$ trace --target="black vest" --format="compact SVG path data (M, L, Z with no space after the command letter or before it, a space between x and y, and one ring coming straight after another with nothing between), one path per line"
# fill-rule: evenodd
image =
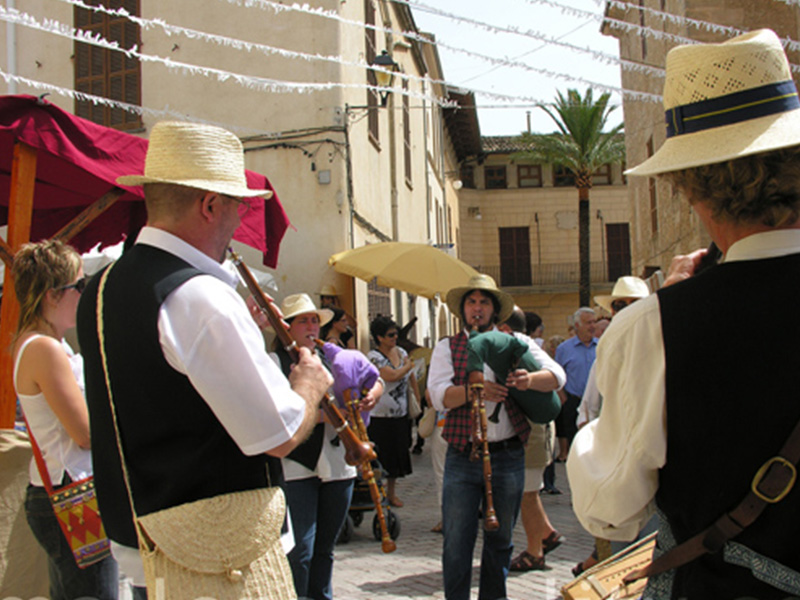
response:
M324 423L318 423L314 428L309 438L295 448L286 458L296 461L310 470L315 470L321 453L324 437L325 428ZM280 347L275 351L280 361L281 370L288 379L293 364L292 359L288 353L284 348Z
M160 346L157 325L159 307L171 292L187 280L202 273L173 255L148 245L136 245L112 267L105 289L103 311L104 331L110 381L137 513L143 515L181 504L226 493L269 486L265 455L245 456L186 377L168 366ZM86 394L90 414L93 463L100 510L109 538L128 546L138 547L127 493L124 485L98 344L96 315L98 276L92 279L83 294L78 311L78 336L85 364Z
M694 278L658 291L666 362L667 459L660 473L656 503L666 516L678 544L697 533L741 502L758 468L778 451L800 418L800 388L796 371L800 366L800 320L797 315L800 292L800 254L778 258L721 264ZM721 553L705 556L675 571L672 598L725 600L737 598L782 599L789 595L756 580L748 569L724 563ZM795 570L800 570L800 484L781 502L767 508L757 521L734 540Z

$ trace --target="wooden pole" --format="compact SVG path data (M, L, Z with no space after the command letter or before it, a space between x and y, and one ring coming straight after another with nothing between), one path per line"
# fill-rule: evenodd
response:
M66 243L88 226L92 221L98 217L115 203L125 192L120 188L114 187L89 206L51 237Z
M8 223L8 248L13 253L23 244L29 241L32 216L37 154L35 149L17 140L14 149L10 185ZM0 428L13 429L16 404L16 397L13 386L13 361L9 350L13 333L16 327L19 316L19 308L14 291L11 269L6 268L4 282L2 304L0 308Z

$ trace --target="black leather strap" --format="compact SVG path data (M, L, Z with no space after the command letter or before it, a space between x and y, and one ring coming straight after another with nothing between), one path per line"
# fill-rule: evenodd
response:
M740 503L731 511L723 515L711 526L652 561L647 567L630 573L622 580L627 584L642 578L653 576L684 565L707 553L719 552L727 541L735 537L756 520L768 505L781 501L793 487L797 476L796 466L800 461L800 423L799 421L777 455L767 460L754 476L750 491Z

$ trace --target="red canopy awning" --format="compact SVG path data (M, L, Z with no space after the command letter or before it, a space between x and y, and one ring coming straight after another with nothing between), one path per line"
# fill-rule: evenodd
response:
M38 150L32 222L30 239L34 241L51 237L84 209L114 187L118 176L143 173L148 140L99 125L73 115L52 104L27 95L0 96L0 225L7 224L11 166L15 141L21 141ZM117 243L126 236L135 236L146 220L142 188L125 188L126 193L112 206L69 242L83 253L100 242L104 246ZM246 213L233 238L261 251L264 264L273 268L277 266L279 245L290 223L275 193L269 201L259 197L251 199L252 209ZM266 176L247 170L248 187L274 190Z

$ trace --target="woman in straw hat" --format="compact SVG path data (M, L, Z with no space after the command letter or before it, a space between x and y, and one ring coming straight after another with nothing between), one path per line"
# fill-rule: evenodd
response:
M321 417L308 440L283 459L284 486L296 544L288 555L298 597L316 600L329 600L333 597L332 580L334 545L346 518L357 469L346 463L344 446L340 444L335 429ZM335 313L327 308L317 309L307 293L288 295L281 304L281 311L294 341L300 346L316 352L321 327L331 321ZM273 347L275 352L272 356L288 377L292 367L292 359L276 338ZM369 411L383 390L380 379L363 398L360 406L362 410ZM331 370L324 356L320 354L324 365Z
M31 435L39 447L52 487L57 490L70 482L85 479L93 474L90 448L89 417L83 393L82 357L67 352L63 338L66 331L74 326L78 302L86 283L79 254L72 248L58 241L45 241L25 245L16 252L12 268L16 296L20 305L20 318L12 350L14 358L14 388L25 416ZM43 478L32 458L26 502L27 520L37 540L47 554L51 600L70 600L79 597L89 597L103 600L116 598L118 594L117 564L111 556L85 568L79 568L69 544L62 532L50 501Z
M593 534L612 539L632 539L655 510L659 513L658 557L644 574L649 576L645 598L727 599L740 598L778 599L800 596L800 519L800 489L789 484L794 468L772 468L757 476L764 462L779 454L792 464L800 455L781 448L800 419L795 368L800 361L800 350L792 342L800 336L800 325L786 315L795 313L800 268L800 101L781 42L772 30L759 30L720 43L676 47L668 54L664 94L668 138L656 154L627 174L665 177L684 195L724 257L723 264L700 271L705 250L675 258L663 289L625 309L606 333L597 352L597 377L603 397L602 415L579 431L567 464L575 511L582 524ZM734 322L749 323L747 353ZM789 493L776 502L780 490Z

